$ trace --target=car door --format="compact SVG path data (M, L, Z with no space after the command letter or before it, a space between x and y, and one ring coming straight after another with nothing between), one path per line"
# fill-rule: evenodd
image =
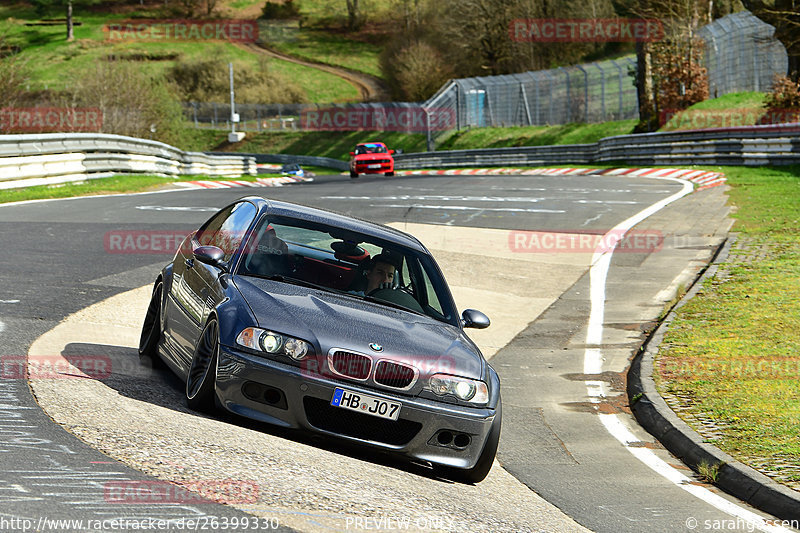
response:
M194 257L193 250L200 246L219 246L225 253L225 260L229 261L241 241L243 235L256 215L256 208L250 202L239 202L222 210L203 225L193 238L190 246L182 247L177 254L173 267L173 279L167 304L165 333L173 349L168 355L179 372L185 374L188 370L196 344L211 308L221 301L223 293L219 280L220 269L202 263Z

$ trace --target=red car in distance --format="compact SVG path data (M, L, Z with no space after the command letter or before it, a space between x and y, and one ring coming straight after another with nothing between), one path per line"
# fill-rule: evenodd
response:
M350 178L357 178L359 174L370 174L383 173L387 176L394 176L394 160L392 155L396 151L387 149L385 143L375 142L369 143L361 143L356 146L353 152L350 152L351 159L350 164Z

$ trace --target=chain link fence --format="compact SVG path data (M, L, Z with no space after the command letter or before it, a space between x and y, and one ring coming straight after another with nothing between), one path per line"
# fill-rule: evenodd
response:
M704 62L708 72L710 97L715 98L729 93L747 91L769 91L772 87L775 74L786 74L788 69L788 58L785 48L775 37L775 28L759 19L747 10L723 17L697 31L697 36L705 42Z
M297 130L342 131L396 131L427 134L428 150L433 150L438 139L450 132L466 128L547 125L571 123L597 123L638 118L638 99L635 85L636 57L631 55L616 59L548 70L506 75L455 79L450 81L425 103L307 104L237 105L235 109L239 116L236 130L249 132ZM770 90L775 73L787 73L788 61L784 47L774 36L774 28L747 12L740 12L720 19L700 29L696 35L705 41L704 58L708 72L711 97L716 97L733 92ZM231 129L230 105L190 103L184 109L197 128Z
M451 109L456 120L455 129L471 127L499 127L560 124L576 122L595 123L638 118L638 101L633 77L636 67L635 56L626 56L619 59L547 70L499 76L479 77L452 80L424 104L424 108ZM433 141L445 131L435 131L428 136Z
M235 104L235 110L239 115L240 122L236 124L236 130L249 132L299 130L299 121L304 104ZM193 123L196 128L207 129L231 129L231 111L230 104L189 102L183 104L185 114Z

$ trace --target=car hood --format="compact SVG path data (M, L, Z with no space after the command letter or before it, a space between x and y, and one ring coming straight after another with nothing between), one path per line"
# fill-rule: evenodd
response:
M424 316L347 296L259 278L238 276L236 285L255 314L259 327L298 337L314 343L325 355L332 347L371 355L376 359L387 359L409 363L419 369L421 376L441 372L482 380L485 362L481 354L460 328ZM378 344L383 348L379 353L370 348L370 344Z

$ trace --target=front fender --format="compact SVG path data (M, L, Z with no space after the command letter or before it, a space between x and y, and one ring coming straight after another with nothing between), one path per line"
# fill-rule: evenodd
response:
M217 318L219 326L220 343L230 347L235 347L235 341L237 336L244 328L256 326L258 323L249 306L244 299L239 293L234 284L229 283L227 298L221 302L214 308L213 313Z

